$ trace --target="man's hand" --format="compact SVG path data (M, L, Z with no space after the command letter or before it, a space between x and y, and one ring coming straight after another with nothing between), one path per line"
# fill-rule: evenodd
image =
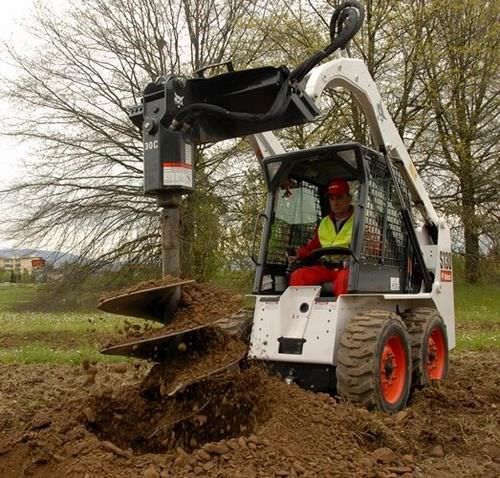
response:
M292 247L288 247L290 248L287 248L287 256L288 264L292 264L296 262L298 259L296 248Z
M297 255L291 256L292 255L287 255L288 264L293 264L298 260L298 256Z

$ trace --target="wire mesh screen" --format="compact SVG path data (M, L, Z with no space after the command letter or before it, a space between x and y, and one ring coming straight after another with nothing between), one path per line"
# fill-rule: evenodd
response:
M365 238L362 252L365 263L393 265L403 268L406 264L408 241L407 233L404 227L399 199L385 162L382 157L371 157L369 165L370 174L368 188L368 199L365 211Z
M407 185L400 170L398 167L394 167L393 169L395 177L402 195L403 200L405 207L411 212L411 198L409 190Z
M277 201L274 220L271 228L271 232L268 246L267 263L278 264L287 264L287 248L293 247L296 248L306 243L313 237L314 231L321 218L321 212L318 187L303 181L294 183L293 187L289 187L281 189L277 192Z

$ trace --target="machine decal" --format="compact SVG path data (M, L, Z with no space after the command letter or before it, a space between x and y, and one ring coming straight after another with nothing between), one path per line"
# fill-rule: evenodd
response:
M387 119L384 112L384 108L381 102L378 102L376 105L380 121L383 121Z
M192 167L190 164L182 163L163 163L163 186L174 186L179 187L179 186L191 188L193 187L193 176Z
M440 251L440 270L441 268L440 278L441 282L452 282L452 256L451 252Z
M177 107L180 108L184 105L184 96L177 95L174 91L174 102Z
M390 290L393 291L399 291L400 289L400 278L398 277L391 277L390 280Z
M185 158L186 164L191 165L192 165L193 161L194 151L193 147L190 143L186 143L185 146Z
M159 143L157 139L153 140L144 142L144 150L146 151L156 149L158 149Z

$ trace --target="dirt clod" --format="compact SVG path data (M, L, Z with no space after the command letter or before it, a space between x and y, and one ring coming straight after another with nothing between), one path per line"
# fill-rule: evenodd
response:
M375 449L372 454L376 461L383 463L394 463L397 459L396 455L392 449L385 447Z
M439 457L444 457L445 453L443 447L443 446L438 444L433 447L432 448L429 453L430 455L431 456L441 458Z
M160 474L159 473L153 465L151 465L144 471L143 478L160 478Z

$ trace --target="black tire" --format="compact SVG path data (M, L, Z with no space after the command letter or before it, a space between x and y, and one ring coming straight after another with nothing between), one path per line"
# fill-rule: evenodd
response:
M411 373L412 367L409 335L401 318L396 314L385 311L373 310L358 315L352 318L346 328L341 338L336 358L337 393L346 400L371 408L375 408L388 412L395 412L405 408L411 389ZM393 359L389 353L393 348L396 353Z
M406 311L402 316L410 335L412 350L413 374L412 378L413 388L416 389L427 386L434 380L442 380L447 377L449 360L447 331L446 326L436 309L420 307Z
M216 326L220 328L230 335L237 337L247 343L249 343L254 311L251 309L241 309L241 310L216 322Z

